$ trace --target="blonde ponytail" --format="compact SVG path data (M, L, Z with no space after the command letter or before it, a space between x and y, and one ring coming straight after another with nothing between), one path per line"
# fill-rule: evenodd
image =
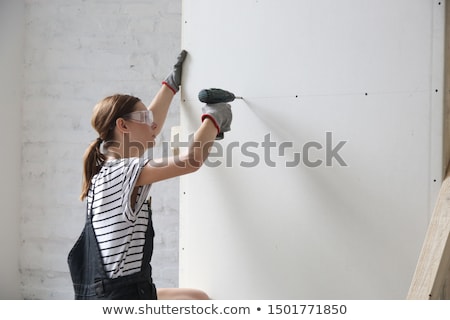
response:
M87 148L83 157L84 168L83 169L83 173L82 192L79 199L84 200L88 193L90 185L92 179L99 171L106 159L105 155L101 151L100 149L102 141L99 137L96 141L92 142L90 146Z

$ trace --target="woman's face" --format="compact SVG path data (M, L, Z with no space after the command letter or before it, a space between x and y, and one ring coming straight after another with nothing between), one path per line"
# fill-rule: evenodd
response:
M124 118L129 128L129 138L130 148L138 148L140 156L146 150L154 146L156 137L156 132L157 124L153 122L153 117L151 111L140 101L135 104L135 111L129 114Z

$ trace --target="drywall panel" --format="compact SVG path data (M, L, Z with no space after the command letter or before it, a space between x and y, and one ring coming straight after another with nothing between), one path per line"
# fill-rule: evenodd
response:
M231 132L225 134L225 139L217 142L208 161L200 171L181 178L180 286L200 287L217 299L400 299L406 297L426 230L428 220L442 177L442 94L443 2L417 0L273 1L230 0L226 1L183 0L183 46L189 53L183 74L181 122L184 139L198 127L202 104L196 98L202 88L217 87L226 89L246 98L232 102L234 119Z

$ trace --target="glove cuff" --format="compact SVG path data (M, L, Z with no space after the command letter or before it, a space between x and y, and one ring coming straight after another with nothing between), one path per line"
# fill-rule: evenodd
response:
M220 127L217 122L215 118L209 114L203 114L201 117L201 121L203 122L205 118L207 118L211 119L219 134L220 132Z
M162 84L163 85L167 86L174 94L176 94L178 90L177 90L170 85L167 81L163 81Z

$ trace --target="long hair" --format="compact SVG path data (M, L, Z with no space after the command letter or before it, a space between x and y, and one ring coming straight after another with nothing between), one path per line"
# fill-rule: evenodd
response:
M81 201L85 199L88 193L92 179L100 170L106 159L106 157L101 151L101 146L104 141L104 147L107 148L109 143L114 139L114 131L116 120L135 110L135 105L141 99L129 95L117 94L115 95L109 96L100 101L94 108L91 120L92 127L98 132L99 136L94 142L92 142L86 150L83 157L83 172L82 191L80 197Z

